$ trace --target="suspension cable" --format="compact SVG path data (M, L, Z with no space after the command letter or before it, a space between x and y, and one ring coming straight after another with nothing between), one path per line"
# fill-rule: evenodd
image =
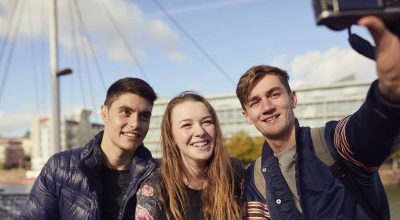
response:
M200 44L195 41L195 40L177 21L158 1L159 0L153 0L153 1L167 16L175 25L195 46L217 69L232 83L235 85L237 84L234 81L224 70L206 51L202 48Z
M91 40L90 35L89 35L85 25L83 21L82 15L78 5L77 0L74 0L76 11L77 9L78 19L83 29L86 37L88 41L89 48L91 53L94 58L94 62L100 77L104 91L106 91L105 81L104 81L101 70L100 69L99 64L96 57L96 53L95 53L91 43L90 44Z
M15 46L16 39L19 31L20 23L22 15L21 15L25 5L23 4L21 4L20 8L20 14L17 18L17 25L12 35L11 40L12 38L11 45L11 46L8 58L6 62L6 66L4 71L4 75L0 86L0 104L2 95L7 79L8 74L9 72L9 68L11 63L11 59L13 56L13 54Z
M75 59L77 66L77 73L79 78L78 82L79 81L80 88L82 101L83 101L83 106L87 106L85 95L85 93L83 83L81 68L79 56L80 56L80 51L77 42L76 38L75 25L75 21L72 8L71 3L72 2L68 1L68 9L70 14L71 30L73 39L74 51L76 48L77 52L78 53L74 53L75 55Z
M40 104L39 93L38 78L38 74L35 57L36 52L33 40L34 36L33 37L33 32L32 13L30 9L31 7L28 7L28 21L30 25L29 29L30 39L30 46L32 58L32 66L34 77L34 91L36 103L37 118L38 117L41 115L40 110ZM30 6L31 2L32 1L28 1L29 6Z
M91 76L90 67L88 63L87 55L88 51L86 50L85 41L83 40L87 40L86 41L89 46L89 49L93 49L91 47L90 40L87 38L81 38L81 42L83 50L82 54L83 52L85 58L84 61L87 72L88 72L87 77L88 77L89 91L91 96L92 104L93 109L96 109L94 92L93 91L92 81ZM78 20L80 25L79 24L80 33L84 35L84 34L88 35L88 34L83 23L82 16L79 17L82 19ZM78 14L79 16L80 14L80 13L77 2L75 0L75 8ZM95 54L93 54L93 50L91 50L93 56L95 57ZM97 120L98 118L96 113L96 115L95 114ZM105 87L103 83L103 85L105 91ZM96 65L96 67L100 67L97 65ZM96 64L98 63L96 62L94 63ZM96 59L94 60L97 61Z
M146 80L148 81L149 80L142 66L137 57L134 53L131 46L130 45L127 41L123 34L122 34L121 30L117 24L110 11L106 6L103 0L100 0L101 3L108 16L121 39L127 49L129 53L133 59L139 70L145 79Z
M10 25L9 25L6 33L7 33L5 38L3 39L0 51L0 63L2 62L3 58L3 56L6 50L5 49L7 45L8 41L10 38L12 31L12 26L13 28L12 22L16 19L14 19L16 15L16 9L18 5L19 1L20 0L17 0L13 6L13 7L11 11L11 20Z

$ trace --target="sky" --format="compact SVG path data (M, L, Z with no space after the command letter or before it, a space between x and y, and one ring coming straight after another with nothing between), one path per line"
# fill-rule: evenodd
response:
M104 100L107 88L118 79L124 77L138 77L147 81L161 98L170 98L185 90L193 90L205 95L233 94L238 80L243 73L252 66L260 64L274 65L288 71L291 77L290 82L293 88L310 85L328 84L350 75L354 74L358 80L371 80L376 77L374 63L353 51L347 41L347 31L333 31L323 26L316 26L311 0L209 0L198 1L194 0L58 0L58 29L59 69L72 68L74 73L59 78L60 86L61 115L66 116L78 113L82 108L92 109L93 113L91 117L92 121L100 121L98 112ZM49 0L0 0L0 136L15 136L22 135L31 128L31 119L51 116L51 95L49 53ZM364 28L358 26L352 30L370 40L372 39Z

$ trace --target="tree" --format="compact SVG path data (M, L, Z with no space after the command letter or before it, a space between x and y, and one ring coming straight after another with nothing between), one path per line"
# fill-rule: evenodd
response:
M233 135L230 139L227 140L225 146L229 155L230 156L238 159L244 162L245 163L247 163L256 159L257 157L261 155L262 145L264 141L264 139L260 137L254 138L250 137L246 131L242 130Z

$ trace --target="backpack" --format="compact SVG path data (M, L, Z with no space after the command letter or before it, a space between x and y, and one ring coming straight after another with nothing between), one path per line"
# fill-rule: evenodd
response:
M328 166L334 177L340 180L347 190L348 190L358 203L372 220L378 220L380 219L374 209L372 209L372 206L361 192L358 187L353 184L347 177L343 170L340 166L333 158L328 148L326 141L324 137L324 131L325 127L321 127L317 128L311 128L311 136L314 149L316 155L321 162ZM254 183L256 187L259 192L264 192L266 188L266 183L263 175L261 171L261 156L255 162L253 171L254 179ZM264 193L260 193L264 196L265 197Z

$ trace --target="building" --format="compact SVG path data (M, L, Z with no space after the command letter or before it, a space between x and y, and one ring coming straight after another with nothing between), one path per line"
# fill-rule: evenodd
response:
M92 111L87 110L83 110L79 116L64 117L61 121L61 132L60 136L61 144L61 149L64 150L70 149L75 147L79 147L85 144L97 133L102 130L104 126L102 124L92 123L89 121L89 117ZM31 139L32 143L31 156L31 166L32 172L27 173L27 177L35 177L47 161L55 152L55 146L53 146L51 130L52 123L50 118L36 118L32 120L32 126Z
M24 164L23 165L24 159L24 151L22 146L23 140L23 138L15 137L11 137L7 138L5 137L1 137L0 140L0 160L1 168L22 168Z
M297 95L298 99L298 103L295 109L296 116L302 125L311 127L322 126L329 120L336 120L351 114L359 108L365 99L369 87L372 82L348 81L343 81L321 86L313 86L293 88ZM224 137L229 138L234 134L244 129L250 136L255 137L261 136L259 132L253 125L249 125L244 119L242 115L242 108L235 94L208 96L206 97L217 112L218 117ZM155 102L153 109L149 132L145 139L144 143L152 152L154 157L161 157L160 138L160 126L166 106L169 100L162 98Z

